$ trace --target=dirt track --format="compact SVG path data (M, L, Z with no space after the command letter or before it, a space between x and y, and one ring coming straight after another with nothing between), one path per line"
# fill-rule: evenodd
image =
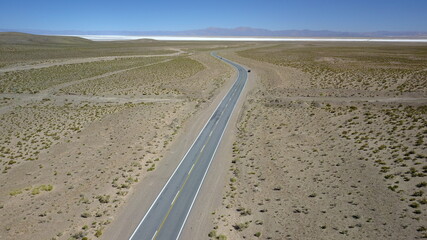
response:
M1 68L0 73L16 71L25 70L45 68L55 66L71 64L86 63L100 61L108 61L117 59L130 58L154 57L177 56L184 53L186 53L180 49L173 48L168 50L174 50L178 52L168 54L148 55L140 55L118 56L98 57L82 58L78 58L63 60L52 60L49 62L40 63L36 64L12 66L12 67Z

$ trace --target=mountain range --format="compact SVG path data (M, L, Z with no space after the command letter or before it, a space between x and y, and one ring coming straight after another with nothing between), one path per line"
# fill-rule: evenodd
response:
M51 35L120 35L143 36L200 36L223 37L350 37L373 38L427 38L427 32L415 31L386 31L364 32L347 32L323 30L272 30L257 28L246 27L228 28L224 28L208 27L210 28L192 30L178 31L84 31L68 30L60 31L38 30L0 29L0 32L21 32L34 34Z

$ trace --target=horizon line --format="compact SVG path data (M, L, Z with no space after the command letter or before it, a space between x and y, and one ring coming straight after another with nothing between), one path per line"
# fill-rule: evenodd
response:
M238 30L242 29L251 30L259 30L273 32L298 31L321 32L325 32L357 34L382 33L420 33L427 34L427 30L365 30L361 31L343 30L319 29L310 29L306 28L302 29L284 29L274 30L266 28L262 28L243 26L236 27L232 28L222 27L215 27L209 26L211 27L189 29L181 30L82 30L72 29L52 30L46 29L24 28L0 28L0 32L21 32L23 33L40 32L52 33L57 32L70 32L93 33L112 32L135 33L163 32L172 32L176 33L183 32L199 31L216 29L217 30Z
M115 41L138 40L147 39L147 40L170 41L267 41L271 42L296 41L315 41L338 42L404 42L423 43L427 43L427 38L423 39L417 38L412 39L408 38L372 38L338 37L286 37L242 36L172 36L148 36L126 35L55 35L58 36L62 36L79 37L94 41Z

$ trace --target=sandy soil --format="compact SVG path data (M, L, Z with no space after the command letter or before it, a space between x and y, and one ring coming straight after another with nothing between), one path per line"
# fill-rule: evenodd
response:
M146 55L139 55L119 56L97 57L82 58L78 58L59 60L51 60L48 62L39 63L35 64L30 64L10 66L2 68L0 68L0 73L17 71L33 69L37 69L63 65L83 63L87 63L101 61L107 61L111 60L127 58L156 57L165 57L176 56L186 53L180 49L167 49L175 51L177 52L168 54Z
M167 177L163 172L174 163L164 156L172 147L177 145L176 138L182 135L182 128L191 129L192 124L188 122L194 114L210 105L219 90L232 75L231 68L209 56L209 52L193 53L194 62L204 65L200 73L175 76L174 69L163 70L162 88L167 90L182 87L181 94L158 95L154 94L144 95L140 94L128 95L69 95L60 90L78 84L116 77L138 69L133 68L110 72L87 79L71 81L51 87L35 94L3 94L0 134L1 147L0 156L2 171L0 175L0 239L81 239L85 237L92 239L101 237L122 207L133 193L136 185L145 185L147 176ZM152 80L141 76L139 84ZM161 61L166 66L170 61ZM137 70L132 76L137 77ZM186 134L180 139L187 138Z
M82 131L65 138L37 156L37 161L29 161L20 164L1 175L2 181L2 228L8 231L1 234L3 239L40 239L56 236L62 236L67 239L72 235L79 233L85 225L89 226L88 231L103 229L110 221L116 207L122 203L132 184L138 181L150 169L154 170L156 164L162 156L162 151L173 138L174 133L182 120L186 118L194 105L190 103L177 104L148 104L137 105L105 116L99 120L82 127ZM54 188L48 192L42 192L34 195L31 189L41 185L50 185ZM18 190L23 192L14 195Z
M204 185L213 187L202 189L182 236L187 239L415 239L427 236L426 224L427 122L424 48L420 45L407 47L409 53L393 55L394 46L365 45L374 52L354 56L352 52L334 52L335 46L303 43L284 45L257 43L245 48L217 50L220 55L251 68L250 80L236 110L238 114L233 117ZM50 79L50 83L35 83L40 91L32 94L11 92L0 96L0 239L114 239L129 235L150 205L232 82L235 74L229 66L211 57L208 51L185 49L192 53L184 56L169 55L165 61L151 66L125 67L107 72L87 78ZM21 63L19 71L63 65L65 70L70 71L66 66L89 59L71 59L64 61L53 60L30 66ZM354 46L357 52L365 49L362 45ZM399 45L398 53L406 50ZM106 60L95 58L90 61Z
M237 128L237 123L247 96L249 92L253 90L257 84L255 75L249 73L247 82L237 103L232 116L230 119L220 144L215 155L200 192L194 204L184 229L181 235L181 239L205 239L208 232L211 231L211 227L213 223L212 214L221 204L222 200L223 187L227 182L227 172L231 163L232 154L229 150L236 138ZM236 80L236 76L233 76L232 80ZM228 90L231 86L230 86L223 90ZM225 95L225 93L220 95Z
M231 165L222 194L222 203L211 211L212 227L204 236L213 239L403 239L418 239L426 236L426 203L424 193L425 189L427 161L426 142L426 96L424 92L400 93L377 90L326 89L314 88L309 75L297 68L276 65L239 56L229 51L224 56L251 67L253 74L259 79L258 84L248 96L244 105L234 144L229 148Z
M136 189L129 198L129 200L121 207L120 212L117 216L115 221L106 229L104 239L123 239L130 236L169 178L187 151L194 141L212 113L233 84L237 74L233 73L231 67L227 66L215 59L205 55L205 60L214 60L219 62L207 64L207 69L223 72L226 70L229 77L224 82L221 88L216 90L213 94L214 97L207 101L201 103L200 110L188 119L177 136L175 141L172 142L170 148L164 153L164 161L160 162L159 166L159 170L152 174L147 175L141 183L136 185ZM194 217L200 214L205 215L208 213L205 208L205 203L209 204L210 201L197 200L192 211L194 214L188 218L188 222L196 232L184 230L181 236L185 239L199 236L203 237L210 226L210 218L199 219ZM222 161L214 160L210 172L215 172L220 171L226 173L222 165ZM207 198L211 195L202 193L207 189L202 189L199 196ZM205 181L209 184L212 174L208 174ZM218 191L222 192L222 184L217 184ZM229 134L223 138L226 139L234 134ZM201 95L201 90L196 92Z
M160 101L169 101L167 99L156 96L155 98L146 96L140 97L134 96L133 98L126 96L96 96L68 95L64 94L63 89L75 85L102 78L107 78L114 75L118 75L127 71L170 61L170 58L165 60L136 67L129 68L111 72L93 77L78 80L55 85L40 92L35 94L22 94L6 93L0 94L0 98L7 99L13 99L13 102L8 100L7 104L0 106L0 114L13 110L17 106L23 106L34 101L51 100L63 102L65 101L78 102L106 102L127 103L125 102L134 103Z

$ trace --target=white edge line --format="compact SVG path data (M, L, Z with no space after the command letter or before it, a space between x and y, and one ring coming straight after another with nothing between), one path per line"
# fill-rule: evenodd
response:
M223 136L228 126L228 124L230 121L231 115L233 114L239 100L241 96L241 94L240 94L236 102L230 115L230 117L227 121L225 128L224 128L219 141L211 158L209 163L208 167L205 172L201 182L196 193L195 197L194 197L189 209L178 234L176 238L176 240L178 240L182 231L184 227L188 217L192 209L194 203L197 197L203 183L211 164L213 159L220 144ZM245 81L244 85L241 92L242 93L246 85L247 81ZM231 65L237 69L238 70L234 65L230 64ZM239 64L235 63L235 64L240 66ZM237 78L236 82L238 80L238 76ZM227 59L227 60L231 62L231 61Z
M217 110L227 95L228 95L229 91L228 91L221 100L217 107L216 108L208 119L204 126L200 131L198 135L182 159L179 164L174 171L162 189L155 199L145 215L144 216L130 237L129 240L133 240L132 239L136 233L140 226L148 215L160 196L174 175L191 149L198 139L201 134L204 130L214 114ZM236 82L237 82L238 78L237 78L230 89L233 87ZM233 67L237 69L234 65ZM216 57L218 58L217 54ZM211 54L213 57L212 53ZM246 81L245 84L246 86ZM233 110L234 112L234 107Z

